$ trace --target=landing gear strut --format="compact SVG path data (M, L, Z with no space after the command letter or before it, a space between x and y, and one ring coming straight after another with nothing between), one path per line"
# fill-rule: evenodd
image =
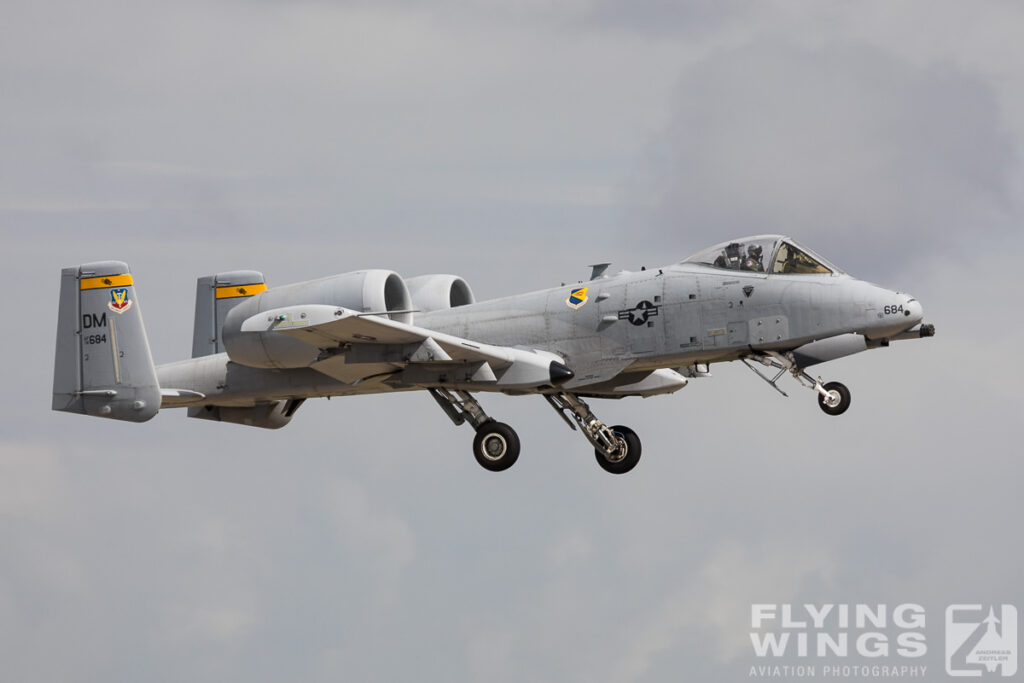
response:
M520 449L519 437L512 427L504 423L498 422L489 417L472 395L464 391L451 392L445 389L429 389L429 392L456 426L469 422L477 432L473 442L473 453L479 464L488 470L497 472L505 470L512 466L519 457Z
M632 429L619 425L608 427L592 413L588 404L577 396L569 393L544 394L546 400L572 429L576 430L576 426L569 418L567 413L572 415L584 436L595 447L595 456L599 465L605 470L614 474L623 474L633 469L639 461L641 454L641 441Z
M489 471L504 471L515 463L520 453L520 440L512 426L494 420L486 414L476 399L466 391L451 391L441 388L433 388L428 391L456 426L469 422L477 432L473 442L473 453L479 464ZM607 426L594 415L587 403L573 393L544 394L546 399L573 430L577 428L569 414L580 427L583 434L594 447L598 464L605 470L614 474L623 474L633 469L641 457L641 441L633 430L621 425Z
M763 354L753 354L741 359L743 363L784 396L789 396L776 383L787 371L803 386L818 392L819 407L828 415L840 415L848 409L851 402L851 393L845 385L839 382L830 382L824 385L820 378L815 379L807 373L805 369L798 367L790 354L782 354L770 351ZM756 361L766 366L779 369L778 373L770 379L748 362L748 358Z

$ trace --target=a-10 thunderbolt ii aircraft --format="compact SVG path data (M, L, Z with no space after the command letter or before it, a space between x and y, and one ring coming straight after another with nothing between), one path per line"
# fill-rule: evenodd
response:
M932 336L935 327L922 324L922 306L913 296L857 280L790 238L768 234L729 241L665 267L606 275L607 264L594 265L590 281L477 303L466 281L453 275L427 275L406 280L389 270L364 270L268 289L259 271L233 271L198 279L192 359L157 366L153 364L132 275L125 263L113 261L86 264L62 270L52 409L136 422L150 420L161 408L186 407L190 417L269 428L284 427L307 398L426 389L456 426L468 422L476 431L472 452L483 467L494 472L509 468L520 455L520 440L511 426L489 418L474 393L541 394L573 429L577 423L603 469L616 474L630 471L640 459L641 441L630 427L607 425L592 412L588 399L668 394L685 387L689 378L707 376L710 363L741 360L780 392L777 382L786 372L815 393L822 411L837 416L850 406L850 392L842 383L816 380L806 370L813 365L901 340Z

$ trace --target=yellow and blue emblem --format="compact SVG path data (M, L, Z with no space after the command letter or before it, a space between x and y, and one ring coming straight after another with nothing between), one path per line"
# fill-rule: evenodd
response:
M579 288L572 289L566 301L567 306L573 309L578 309L584 305L588 300L587 292L588 288L586 287L577 287Z
M127 288L117 288L111 290L111 301L107 303L109 309L116 313L121 314L128 310L132 304L132 300L128 298L128 292Z

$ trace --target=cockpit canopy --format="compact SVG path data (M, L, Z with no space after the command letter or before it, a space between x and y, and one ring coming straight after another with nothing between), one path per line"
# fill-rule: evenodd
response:
M722 269L773 274L838 274L843 272L823 258L789 238L779 235L762 235L737 239L716 245L686 259L683 263L693 263Z

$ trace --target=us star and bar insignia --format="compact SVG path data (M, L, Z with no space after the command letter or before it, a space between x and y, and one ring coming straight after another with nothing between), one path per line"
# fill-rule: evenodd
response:
M648 322L649 318L658 315L660 307L646 300L642 300L633 308L618 311L618 319L623 320L628 320L632 324L638 326L642 325Z

